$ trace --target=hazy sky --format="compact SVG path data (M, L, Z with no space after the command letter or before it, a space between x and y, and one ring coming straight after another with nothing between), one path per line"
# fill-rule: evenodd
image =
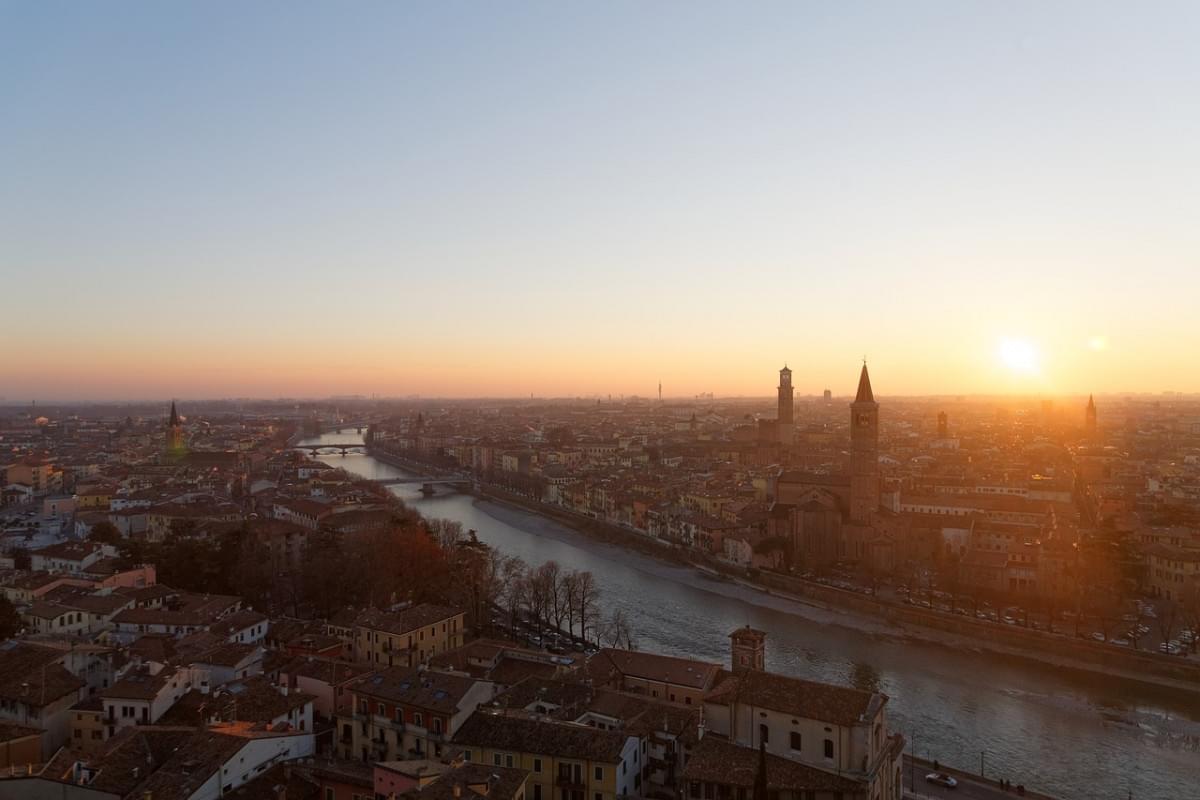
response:
M0 398L17 399L362 394L652 394L661 378L666 393L769 394L785 360L800 392L851 393L864 353L878 393L1200 391L1200 3L998 2L573 3L0 2Z

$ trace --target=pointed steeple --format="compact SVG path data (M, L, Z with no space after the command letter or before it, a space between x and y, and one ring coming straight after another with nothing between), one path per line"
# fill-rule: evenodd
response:
M172 402L169 423L168 422L169 427L176 427L180 425L180 421L178 415L175 401L173 400Z
M865 359L863 365L861 372L855 400L856 403L873 403L875 402Z
M1087 411L1095 413L1096 408L1094 401L1094 396L1091 394L1089 394L1089 399L1087 407Z

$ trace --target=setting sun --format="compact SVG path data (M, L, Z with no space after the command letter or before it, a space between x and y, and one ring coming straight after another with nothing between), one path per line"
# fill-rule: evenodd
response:
M1039 354L1037 348L1028 340L1011 338L1002 340L999 344L997 350L997 357L1003 365L1013 372L1024 374L1032 374L1037 372L1039 367Z

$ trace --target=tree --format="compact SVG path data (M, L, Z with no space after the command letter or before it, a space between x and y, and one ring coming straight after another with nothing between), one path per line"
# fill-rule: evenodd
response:
M89 541L117 545L121 543L123 538L118 528L111 522L106 520L98 523L93 526L88 536Z
M1157 621L1162 643L1166 644L1170 641L1176 630L1180 615L1179 604L1171 599L1158 603Z
M617 607L601 627L597 637L598 642L609 647L631 650L636 649L633 639L631 627L622 610Z
M17 547L10 552L14 560L14 567L19 570L31 570L31 557L29 551L22 547Z
M557 563L551 561L542 565L531 572L528 579L529 588L528 593L529 609L533 618L537 621L539 628L550 626L555 595L557 590L559 568Z
M510 628L515 631L521 618L521 613L526 603L528 594L528 587L527 570L523 561L515 557L506 567L506 576L504 588L504 604L508 611L510 622Z
M22 621L16 609L10 601L5 597L0 594L0 639L6 639L10 638L19 632L22 627Z
M267 607L273 600L277 600L275 589L276 577L273 569L270 548L258 540L258 538L243 531L243 535L229 546L234 549L234 558L231 584L247 604L261 609Z
M578 572L573 570L563 574L560 581L566 618L567 630L569 634L574 635L575 631L574 625L577 595Z
M598 602L600 591L590 571L578 571L574 581L575 598L574 603L576 617L579 622L580 638L586 643L589 628L595 623L597 614L596 606Z

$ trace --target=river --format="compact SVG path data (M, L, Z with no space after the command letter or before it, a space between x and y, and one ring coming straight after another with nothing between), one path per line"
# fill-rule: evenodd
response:
M455 520L491 546L535 565L552 559L569 569L591 570L601 590L604 609L621 608L630 620L639 649L724 663L728 661L728 634L743 623L767 631L767 667L785 674L883 692L889 696L890 726L914 743L916 754L977 773L982 752L985 772L1070 800L1145 798L1200 800L1200 695L1093 673L1085 673L979 651L890 636L885 623L792 602L595 541L545 517L455 492L423 498L415 485L400 485L392 490L426 517ZM369 479L407 475L364 454L320 455L322 461ZM305 444L357 442L362 438L351 432L305 440Z

